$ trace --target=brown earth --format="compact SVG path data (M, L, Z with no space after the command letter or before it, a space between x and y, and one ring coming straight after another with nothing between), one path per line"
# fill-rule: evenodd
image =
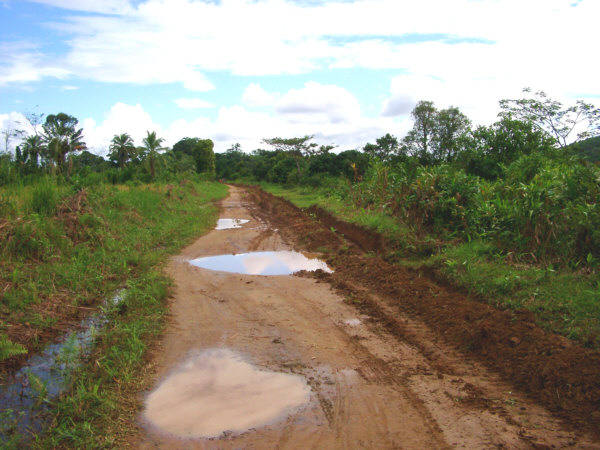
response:
M139 434L128 443L140 448L503 448L600 448L598 390L600 386L599 355L539 329L527 313L500 311L470 299L422 273L387 264L379 255L386 245L379 236L340 222L320 210L301 211L285 201L256 189L231 187L231 196L223 202L222 217L251 220L240 229L212 231L172 259L166 270L175 281L170 324L151 361L156 375L155 388L195 352L216 348L234 351L261 370L299 375L310 385L309 403L274 421L242 432L227 432L216 438L182 439L158 430L141 413ZM321 254L335 273L302 273L298 276L254 276L211 271L189 265L189 260L200 257L253 251L290 249Z

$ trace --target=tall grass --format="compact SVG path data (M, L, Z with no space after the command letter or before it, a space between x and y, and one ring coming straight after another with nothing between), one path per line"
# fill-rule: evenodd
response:
M6 206L0 218L0 289L3 293L0 308L3 320L0 326L0 353L6 357L14 356L25 348L35 352L50 336L62 333L64 321L78 322L80 313L99 304L119 289L127 289L126 300L108 312L110 321L106 330L97 337L90 362L73 375L74 387L54 405L55 421L37 445L44 447L87 447L110 446L120 431L113 429L122 415L131 418L136 406L134 393L143 374L140 369L149 340L161 330L166 308L165 301L170 281L160 274L160 265L166 257L214 225L219 211L211 202L226 195L226 185L198 180L167 184L94 185L83 188L49 179L27 186L10 185L0 189L0 197ZM20 442L18 435L11 442Z

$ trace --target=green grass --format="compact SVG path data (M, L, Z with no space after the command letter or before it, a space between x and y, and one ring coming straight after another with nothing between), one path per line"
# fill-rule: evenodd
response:
M262 184L265 190L285 198L302 208L318 205L343 220L361 225L380 233L393 245L386 259L413 268L430 267L442 278L463 289L471 295L502 309L526 309L533 312L539 325L547 330L561 334L592 348L600 348L600 279L593 270L586 269L574 270L567 267L556 269L551 266L519 263L513 262L510 254L503 253L492 244L475 239L469 242L444 238L413 229L384 210L358 208L348 202L344 202L329 190L301 187L286 188L279 185Z
M99 185L89 188L83 198L73 186L63 186L44 179L43 184L25 187L13 186L0 191L5 206L0 220L2 239L0 273L0 287L4 292L0 308L3 318L0 331L3 340L24 345L31 351L42 345L44 339L34 337L51 335L58 320L81 307L94 307L120 289L125 289L125 300L108 311L109 324L97 333L96 341L88 361L72 375L73 388L52 406L53 423L46 432L37 438L35 446L86 448L111 447L135 427L132 420L138 406L136 394L144 380L143 363L148 344L162 330L170 281L161 274L161 266L168 256L175 253L192 240L213 227L219 212L212 202L227 195L227 186L211 182L189 181L174 185ZM31 200L34 196L57 199L55 205L47 210ZM20 334L18 330L33 330L34 338ZM78 194L82 200L79 210L75 207ZM11 442L18 446L19 436L13 436Z

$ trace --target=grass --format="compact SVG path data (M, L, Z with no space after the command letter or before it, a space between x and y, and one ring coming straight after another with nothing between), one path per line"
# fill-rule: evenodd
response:
M226 196L227 186L210 182L189 181L174 185L98 185L83 192L73 186L53 184L51 180L44 180L37 185L24 187L14 186L0 190L0 228L1 238L0 287L4 292L0 308L3 319L0 331L5 346L10 342L35 352L47 339L63 331L58 322L76 319L80 312L96 306L119 290L124 289L124 301L107 309L108 324L96 333L94 345L85 364L74 370L72 389L53 404L51 426L32 443L38 447L71 447L82 448L113 447L135 428L133 418L139 405L136 395L144 379L143 364L149 342L161 332L167 310L165 301L171 282L161 274L161 266L166 258L215 225L218 212L212 201ZM14 435L6 445L19 447L20 436ZM54 199L46 210L39 198Z
M520 264L512 261L511 255L499 251L493 244L475 239L469 242L458 240L449 241L438 236L423 234L389 214L384 210L358 208L323 189L302 187L284 187L280 185L262 184L265 190L285 198L302 208L318 205L341 219L364 226L380 233L392 244L387 259L396 263L415 268L427 267L433 270L442 278L463 289L471 295L502 309L525 309L533 312L538 324L546 330L561 334L592 348L600 348L600 280L593 270L585 269L575 270L567 268L556 269L550 265Z

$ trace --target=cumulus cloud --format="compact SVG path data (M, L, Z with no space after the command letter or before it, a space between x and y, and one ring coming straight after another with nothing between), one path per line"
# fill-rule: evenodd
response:
M142 141L146 136L147 131L156 131L158 136L162 136L163 130L159 124L155 123L149 114L142 108L140 104L130 105L124 103L118 102L110 109L105 120L99 124L93 118L85 118L80 125L83 127L84 139L88 147L98 154L105 156L108 152L108 148L113 137L118 134L127 133L132 137L136 145L142 145Z
M300 121L321 122L325 121L331 123L348 122L360 117L360 107L354 95L345 89L334 85L322 85L316 82L307 82L302 89L292 89L280 98L275 105L275 112L285 115L296 116Z
M175 100L175 102L180 108L189 109L194 109L209 108L213 106L212 104L202 99L196 98L180 98Z
M568 81L580 91L596 92L594 59L589 57L589 42L595 42L595 18L600 16L600 1L583 1L574 9L568 0L503 0L473 0L401 2L394 0L359 0L348 2L301 3L283 0L224 0L217 2L182 0L148 0L134 5L125 0L94 1L90 0L35 0L39 3L87 13L70 15L53 26L68 36L69 51L53 64L33 53L22 54L11 52L8 57L15 60L0 71L0 82L17 82L19 72L27 79L36 80L43 77L72 75L100 81L144 83L182 83L191 90L204 91L215 88L205 75L209 71L227 71L238 75L295 74L335 67L399 68L418 74L461 77L469 79L489 77L503 83L516 77L522 84L527 78L546 81L553 86L564 86ZM578 61L578 71L572 71L569 64L555 64L559 55L568 55L569 61Z
M27 130L25 125L27 122L25 116L21 113L15 111L9 112L11 113L0 114L0 152L12 152L21 141L23 136L27 135Z
M179 119L164 128L157 124L141 106L118 103L111 108L102 124L92 119L84 119L83 124L85 141L93 151L106 156L113 135L127 132L133 137L136 144L140 145L147 131L156 131L159 137L165 138L165 145L171 146L184 137L194 137L209 138L215 142L215 150L220 153L236 143L240 143L245 151L251 151L258 148L265 148L262 139L277 136L290 137L314 134L318 144L337 144L342 149L357 148L398 127L397 123L390 119L375 119L352 114L344 116L343 120L337 120L335 114L327 120L328 110L323 107L316 109L272 114L267 112L252 111L241 105L220 108L215 119L204 116L199 116L191 120ZM289 120L289 114L293 114L296 120ZM296 94L292 93L289 98L294 98Z
M277 97L275 94L271 94L264 90L258 83L252 83L247 86L243 94L242 99L243 103L248 106L253 107L263 107L272 105L275 101Z

